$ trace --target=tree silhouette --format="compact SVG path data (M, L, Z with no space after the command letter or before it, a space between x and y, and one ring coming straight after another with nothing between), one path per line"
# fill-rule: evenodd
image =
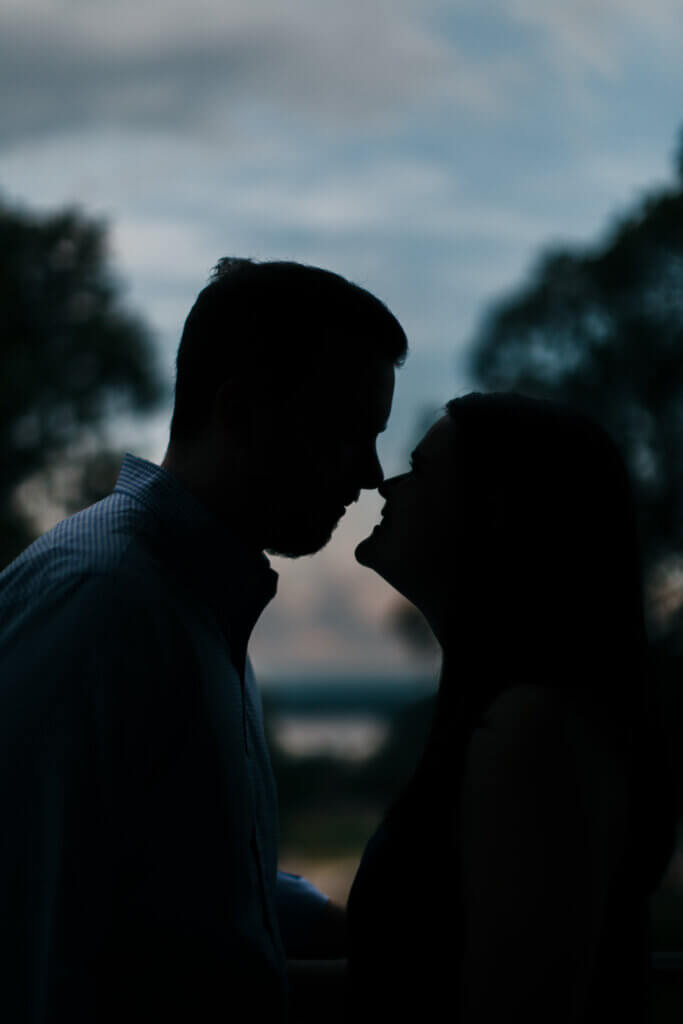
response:
M491 309L473 342L471 367L475 380L486 390L516 390L526 394L565 401L590 414L605 426L621 449L631 473L639 511L645 574L648 586L648 609L653 638L659 644L670 644L679 633L678 615L683 601L683 285L683 138L682 134L675 184L651 194L614 225L606 238L590 248L560 248L543 254L526 285Z
M106 428L117 413L150 411L163 395L149 334L143 322L121 305L120 287L109 265L105 225L73 208L42 216L0 203L0 350L3 370L0 380L0 567L8 563L35 536L35 529L18 500L20 484L39 479L44 492L70 511L109 491L119 456L107 445Z
M603 240L585 249L567 247L544 253L524 286L492 308L472 344L471 371L483 390L511 390L570 403L601 421L621 450L631 473L639 517L653 673L661 701L666 735L677 788L679 813L683 814L683 131L676 160L677 178L673 185L649 194L615 224Z

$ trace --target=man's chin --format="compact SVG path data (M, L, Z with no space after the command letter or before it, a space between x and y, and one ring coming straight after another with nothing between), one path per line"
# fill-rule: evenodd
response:
M274 537L271 543L265 549L268 554L288 558L295 558L313 555L323 549L329 542L339 521L338 520L324 530L317 530L311 529L299 532L293 530L286 535Z

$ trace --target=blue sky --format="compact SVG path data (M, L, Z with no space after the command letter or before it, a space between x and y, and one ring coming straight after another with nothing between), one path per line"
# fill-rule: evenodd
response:
M113 256L130 302L150 321L169 383L182 320L216 259L225 254L297 259L335 269L378 294L403 321L412 353L399 374L392 422L379 450L389 474L401 469L423 411L470 389L465 359L479 319L491 301L520 283L542 248L560 242L592 243L639 196L672 178L672 158L683 117L683 11L679 0L504 0L343 0L193 0L193 4L144 0L3 0L0 29L0 189L5 197L42 210L73 202L110 222ZM279 598L265 614L254 635L252 658L264 676L328 673L410 674L424 667L384 626L393 598L388 586L353 561L353 546L371 527L382 501L368 494L346 516L329 547L314 558L275 564L281 574ZM132 451L159 461L163 455L168 417L164 414L143 427L121 424L120 436Z

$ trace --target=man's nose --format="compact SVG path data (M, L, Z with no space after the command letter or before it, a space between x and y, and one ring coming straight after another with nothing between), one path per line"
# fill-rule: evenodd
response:
M386 500L388 500L390 492L396 484L402 481L410 475L407 473L400 473L386 479L383 479L382 483L378 486L378 493Z
M401 478L399 474L398 476L394 476L387 479L383 479L382 483L377 488L380 495L387 501L389 497L389 492L397 480Z

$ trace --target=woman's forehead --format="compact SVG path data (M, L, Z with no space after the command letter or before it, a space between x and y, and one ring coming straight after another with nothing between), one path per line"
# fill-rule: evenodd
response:
M447 414L439 419L428 431L415 449L415 454L422 458L430 461L452 456L455 437L455 425L451 417Z

